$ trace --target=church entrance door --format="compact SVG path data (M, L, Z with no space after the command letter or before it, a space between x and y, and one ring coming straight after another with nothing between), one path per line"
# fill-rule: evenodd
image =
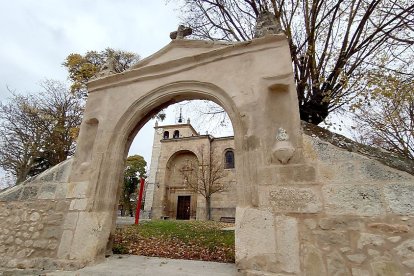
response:
M176 219L179 220L189 220L190 218L190 208L191 196L178 196L177 207L177 215Z

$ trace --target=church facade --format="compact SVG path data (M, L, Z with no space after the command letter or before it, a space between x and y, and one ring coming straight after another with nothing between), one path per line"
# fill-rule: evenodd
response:
M187 220L192 219L203 220L207 219L207 204L204 196L194 190L187 182L185 170L189 168L199 168L205 165L205 171L221 168L218 183L224 187L223 191L212 194L210 203L211 219L216 220L230 220L234 218L237 197L234 152L234 141L233 136L216 138L210 135L200 135L193 127L188 119L187 123L161 126L155 125L154 139L149 176L146 183L144 213L145 217L156 219L176 219ZM198 175L202 175L199 170Z

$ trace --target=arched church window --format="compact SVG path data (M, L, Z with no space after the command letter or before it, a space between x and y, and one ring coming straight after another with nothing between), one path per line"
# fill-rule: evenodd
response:
M169 132L167 131L165 131L163 135L163 139L169 139Z
M235 167L234 154L233 150L227 150L225 153L225 167L224 165L225 169L235 168L233 167Z
M175 130L173 134L173 138L179 138L179 131L177 130Z

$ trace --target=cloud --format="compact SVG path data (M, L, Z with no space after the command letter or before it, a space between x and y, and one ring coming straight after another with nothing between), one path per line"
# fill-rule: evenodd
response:
M6 84L19 91L36 91L38 82L43 78L66 79L66 70L60 65L69 53L84 53L89 50L102 50L108 47L136 52L142 56L150 55L161 48L169 42L169 32L175 29L178 24L177 16L173 13L174 7L173 3L166 6L164 1L130 0L115 1L111 0L88 1L78 0L65 1L45 0L16 0L2 3L2 8L0 12L0 36L2 40L0 47L0 101L6 96Z

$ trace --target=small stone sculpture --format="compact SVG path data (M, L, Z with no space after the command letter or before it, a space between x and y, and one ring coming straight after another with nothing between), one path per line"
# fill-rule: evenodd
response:
M280 127L279 126L276 136L276 142L272 150L272 163L278 163L287 164L292 157L295 151L295 149L292 144L289 140L289 135L288 135L286 130Z
M286 130L282 128L280 128L279 127L278 132L276 136L276 139L279 141L285 141L289 140L289 135L288 135Z

